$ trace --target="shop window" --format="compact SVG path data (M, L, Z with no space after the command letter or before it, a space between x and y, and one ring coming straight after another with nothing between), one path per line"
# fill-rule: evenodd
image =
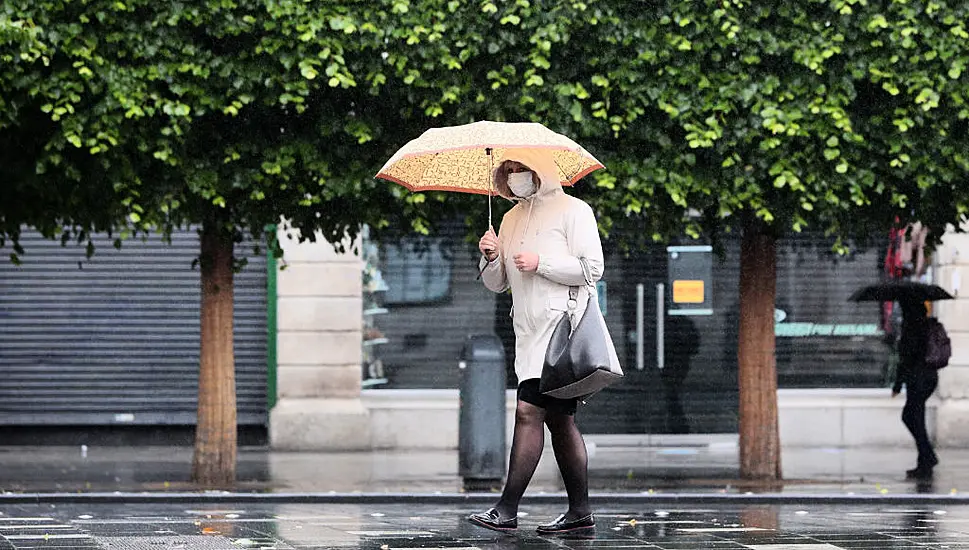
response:
M405 241L398 244L382 244L383 275L388 287L384 301L389 305L417 305L443 302L449 299L451 294L451 282L452 262L444 239L438 238L426 239Z

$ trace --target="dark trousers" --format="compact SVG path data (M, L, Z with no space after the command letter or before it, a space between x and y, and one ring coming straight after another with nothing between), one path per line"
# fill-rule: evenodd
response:
M927 433L925 421L925 403L935 390L938 384L938 374L934 372L923 373L906 383L906 400L902 414L902 421L914 438L918 453L918 467L931 467L938 461Z

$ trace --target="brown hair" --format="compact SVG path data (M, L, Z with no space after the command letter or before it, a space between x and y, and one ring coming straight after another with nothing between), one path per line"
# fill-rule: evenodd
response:
M504 160L494 169L493 182L495 190L500 196L510 198L515 196L508 185L507 181L508 177L508 165L514 163L523 166L527 169L532 172L534 181L536 185L536 191L541 185L541 181L536 172L525 164L519 161L511 160Z

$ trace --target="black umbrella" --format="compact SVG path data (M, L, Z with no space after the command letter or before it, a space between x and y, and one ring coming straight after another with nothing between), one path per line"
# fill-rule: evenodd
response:
M914 301L918 302L955 299L948 292L936 285L901 281L903 282L885 282L864 287L856 291L849 297L849 301L859 302L872 301L878 302L907 301Z

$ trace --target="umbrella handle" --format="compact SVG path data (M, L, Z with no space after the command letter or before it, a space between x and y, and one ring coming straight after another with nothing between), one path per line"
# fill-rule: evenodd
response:
M492 200L494 192L493 181L493 159L492 148L488 147L484 149L489 159L489 167L488 176L489 182L488 205L488 229L493 231L492 218ZM480 279L484 270L487 266L487 263L480 268L476 280Z
M492 200L494 192L493 177L493 162L494 160L492 148L488 147L484 150L489 159L489 169L488 176L489 182L488 205L488 229L492 228Z

